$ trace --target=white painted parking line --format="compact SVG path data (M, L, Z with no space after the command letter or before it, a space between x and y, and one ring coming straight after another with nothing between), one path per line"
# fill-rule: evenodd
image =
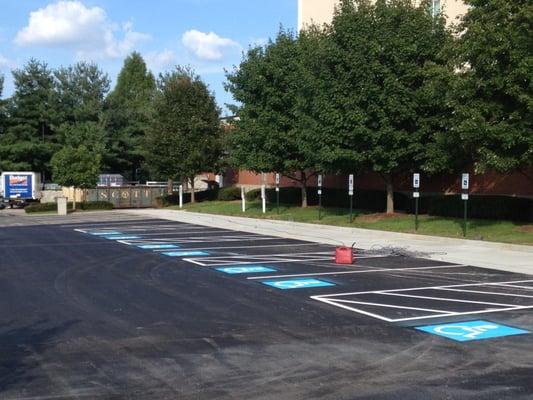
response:
M402 322L456 316L470 315L520 310L533 309L533 296L516 295L512 293L503 293L495 292L490 289L496 287L500 288L507 287L511 290L516 284L533 282L533 280L523 280L521 281L486 282L441 286L433 286L402 289L380 290L331 294L311 296L311 299L354 312L389 322ZM479 306L479 309L468 311L455 310L447 311L424 308L422 302L419 310L412 307L407 307L393 301L394 298L410 298L418 300L425 300L446 302L450 304L457 303L460 309L460 304L468 304L472 306ZM420 311L420 315L401 318L390 318L385 311L379 313L374 310L377 309L403 309L411 311ZM415 293L429 290L446 293L451 296L452 292L462 296L459 298L455 297L426 296ZM491 296L491 301L481 301L473 299L469 300L467 296L478 296L480 295ZM514 297L514 301L505 302L498 302L492 301L494 297L496 301ZM373 302L365 301L364 296L373 295ZM384 302L375 302L376 296L383 296ZM365 310L365 306L372 306L372 312ZM482 291L486 287L490 291Z
M310 243L298 244L292 243L294 244L285 244L263 245L258 245L236 246L227 246L205 247L198 247L186 249L183 250L213 250L236 249L243 249L256 248L289 247L317 246L320 246L315 243ZM156 250L157 253L160 250Z
M278 278L290 278L294 277L317 276L340 275L359 274L377 272L403 271L420 270L446 269L449 268L463 268L467 265L461 265L455 264L453 265L422 267L394 268L375 268L362 270L348 271L337 271L322 273L289 274L283 275L266 276L256 277L249 277L246 279L253 280L257 279ZM358 257L361 258L375 258L375 256L371 257ZM371 266L366 266L369 268Z
M278 240L280 239L278 238L238 236L217 236L212 238L217 240L210 240L209 241L210 237L199 237L189 238L185 239L180 237L160 238L162 237L157 238L143 239L124 241L120 243L130 245L163 243L166 242L182 244L193 243L208 243L231 242L261 241Z

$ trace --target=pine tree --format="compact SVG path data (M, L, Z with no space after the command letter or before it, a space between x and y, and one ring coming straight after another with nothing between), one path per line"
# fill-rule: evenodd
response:
M15 87L15 92L7 104L8 120L7 128L0 144L0 169L7 170L27 170L43 173L43 180L50 177L49 159L58 147L56 134L54 128L57 118L54 96L54 83L52 73L46 63L31 59L23 68L12 71Z
M125 59L123 67L119 74L115 88L108 96L106 108L106 128L110 132L112 143L112 157L106 160L110 167L111 171L121 173L134 180L146 178L146 174L139 174L144 162L144 141L148 125L151 123L151 111L155 90L155 80L153 74L148 70L145 62L139 53L135 52Z

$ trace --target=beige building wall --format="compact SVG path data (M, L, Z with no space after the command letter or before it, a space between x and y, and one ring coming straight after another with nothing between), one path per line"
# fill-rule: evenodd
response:
M330 23L332 18L335 6L339 3L339 0L298 0L298 28L301 29L307 25L312 23L320 25L326 23ZM456 23L460 17L466 13L467 7L462 0L440 0L441 11L448 17L448 24Z

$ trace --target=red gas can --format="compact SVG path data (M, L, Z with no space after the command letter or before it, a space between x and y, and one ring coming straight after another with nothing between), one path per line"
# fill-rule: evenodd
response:
M355 244L354 242L351 247L347 247L343 246L336 247L335 260L336 264L353 264L353 248Z

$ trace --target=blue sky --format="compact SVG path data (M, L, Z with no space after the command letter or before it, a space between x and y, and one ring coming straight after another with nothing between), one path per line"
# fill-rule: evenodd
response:
M224 69L239 63L243 52L250 44L263 43L277 33L280 25L295 30L297 22L297 0L159 0L155 1L137 0L71 0L53 1L31 0L0 0L0 72L6 79L3 97L9 96L13 90L10 69L21 67L31 57L46 61L52 68L82 60L96 62L114 80L121 67L125 56L135 50L141 52L154 74L171 69L175 64L191 65L209 85L222 108L224 103L232 102L231 96L223 91Z

